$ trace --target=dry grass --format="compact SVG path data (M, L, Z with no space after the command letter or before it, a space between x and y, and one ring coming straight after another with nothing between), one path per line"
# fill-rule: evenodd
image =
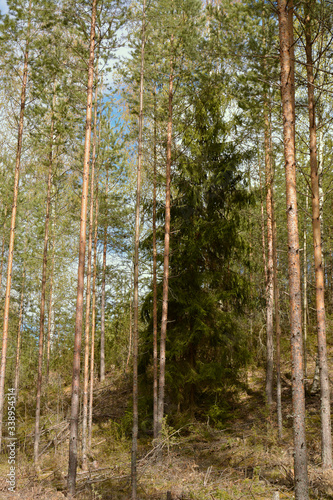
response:
M248 374L250 390L240 395L238 407L233 420L228 422L228 428L217 430L206 424L196 422L178 432L166 426L162 455L156 444L141 440L139 452L141 458L138 465L139 481L139 499L166 499L169 491L173 500L211 500L272 499L277 491L280 499L293 499L293 463L291 389L287 369L283 374L283 398L284 434L282 442L278 442L274 408L271 415L267 411L262 396L263 374L259 369ZM125 500L130 498L130 461L131 445L119 422L126 411L129 393L123 382L118 389L107 384L97 390L96 399L97 405L90 462L90 469L87 473L78 468L78 498L85 500ZM29 451L18 455L17 486L16 493L8 493L5 479L8 467L5 456L0 463L0 499L22 499L59 500L65 497L68 450L68 442L64 441L55 448L52 444L42 456L39 470L33 467ZM307 429L309 452L309 475L312 499L333 499L333 472L323 472L320 468L320 426L319 397L307 397ZM310 363L309 372L315 368ZM44 435L52 439L52 433ZM121 404L115 409L118 400Z

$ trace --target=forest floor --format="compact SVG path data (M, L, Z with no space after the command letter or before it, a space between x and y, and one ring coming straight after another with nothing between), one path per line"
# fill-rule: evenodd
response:
M138 472L139 483L138 492L139 499L227 500L256 499L293 499L293 450L291 394L290 374L283 373L283 409L284 425L282 442L278 442L275 413L269 416L262 396L264 383L263 372L259 370L248 373L248 390L242 393L233 411L233 418L221 429L212 428L208 423L194 422L178 430L166 426L162 443L162 454L147 435L140 438ZM131 392L130 381L120 378L111 384L111 374L102 386L98 387L95 393L95 414L89 472L84 472L79 466L77 479L78 489L77 498L84 500L130 500L130 469L131 443L123 423L130 419L129 403ZM0 462L0 499L45 500L59 500L65 498L68 451L68 421L69 391L67 387L59 404L59 393L56 412L50 406L48 416L44 421L41 458L38 470L32 464L33 417L30 426L25 428L25 435L18 440L18 451L16 467L16 493L8 492L6 477L9 468L6 457L2 455ZM312 499L333 499L333 471L324 473L320 468L320 396L307 396L307 430L309 461L309 476ZM59 413L62 408L63 418L59 418Z

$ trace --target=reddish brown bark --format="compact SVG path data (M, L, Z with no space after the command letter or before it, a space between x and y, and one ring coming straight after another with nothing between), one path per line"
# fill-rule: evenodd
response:
M170 197L171 175L172 147L172 129L173 107L173 81L174 77L173 64L173 59L171 56L170 63L169 88L169 95L168 99L169 103L167 135L167 150L166 173L166 190L165 213L165 229L164 252L163 288L162 303L161 335L160 340L160 369L159 386L158 409L158 434L160 434L162 429L162 424L164 413L165 374L166 354L167 317L168 315L168 298L169 276L169 263L170 241ZM171 49L173 46L173 34L171 37Z
M129 304L129 339L128 354L126 364L125 373L127 373L129 368L130 360L132 352L132 297L130 297Z
M316 295L317 327L318 349L318 354L320 374L321 408L322 465L324 469L332 468L332 448L331 427L330 404L330 386L327 359L326 330L324 290L324 269L322 259L322 247L320 213L320 202L318 172L317 155L317 145L315 107L314 84L312 49L311 19L310 8L306 14L305 21L306 54L307 60L307 77L309 120L310 144L311 190L312 190L312 219L314 252ZM310 7L313 2L309 1Z
M274 193L272 190L272 206L273 228L273 266L274 288L275 323L276 339L276 366L277 388L277 412L278 434L279 439L281 440L283 431L282 408L281 375L281 347L280 343L281 335L280 316L279 299L278 269L277 246L277 232L275 212Z
M98 178L97 181L96 198L95 219L94 242L94 255L93 274L92 297L92 310L91 333L91 344L90 367L90 377L89 400L89 409L88 432L88 445L89 449L91 448L92 432L93 404L94 373L94 359L95 351L94 353L95 343L96 315L96 288L97 266L97 248L98 214L99 210L98 195Z
M134 284L133 307L134 316L133 333L133 419L132 442L131 467L132 500L137 500L137 469L138 425L138 342L139 310L139 250L140 228L140 207L141 185L142 140L143 126L143 101L144 79L144 60L145 38L145 0L143 0L142 36L141 41L141 58L140 81L139 116L138 158L137 169L136 209L135 216L135 233L134 256Z
M305 380L307 377L307 308L308 310L307 301L307 226L306 221L308 209L308 189L306 189L306 204L305 208L306 208L304 215L303 224L303 328L304 336L303 334L304 342L304 372Z
M105 298L106 276L106 266L107 244L107 217L105 217L104 227L103 248L103 260L102 275L101 298L101 323L100 346L100 380L102 383L105 379ZM107 200L108 188L108 172L107 170L105 193Z
M4 218L3 229L2 245L1 252L0 275L0 290L1 292L2 279L3 273L4 257L5 249L5 245L6 237L5 239L6 230L7 210L7 205L5 208Z
M0 449L1 451L2 437L3 412L5 396L5 379L6 363L8 339L9 314L11 289L12 273L14 249L15 230L19 184L20 168L22 146L24 119L26 100L26 93L28 70L29 47L30 41L30 28L31 6L31 0L29 6L29 13L26 44L24 55L23 74L21 92L20 113L18 131L18 140L16 158L14 179L13 200L11 219L9 247L8 255L6 288L3 321L3 331L0 374Z
M49 378L50 356L51 336L53 320L52 315L53 317L53 284L54 276L55 254L55 221L56 219L54 215L53 233L52 254L52 263L50 279L49 292L48 320L47 339L47 350L46 373L46 378L45 382L47 388L48 385Z
M267 270L266 251L265 230L265 220L264 213L263 196L261 168L260 155L258 158L259 165L258 166L259 173L260 193L261 215L261 229L262 251L262 257L264 270L265 286L266 288L267 278Z
M16 349L16 353L15 372L14 387L16 402L18 401L19 375L20 375L20 359L21 337L21 333L23 317L24 294L25 282L25 277L26 273L25 268L25 262L23 266L22 281L21 296L20 300L19 319L17 337Z
M37 386L35 425L34 448L34 459L35 465L38 461L39 439L40 416L42 381L43 350L44 338L45 308L46 285L48 252L49 230L50 209L51 199L52 169L53 171L53 151L54 111L56 94L55 96L55 84L54 87L54 91L51 115L50 142L49 162L47 186L46 208L45 219L44 245L43 258L41 295L39 341L38 369Z
M89 52L88 73L85 140L83 167L83 176L81 206L80 239L79 248L78 281L77 291L76 310L73 367L71 407L70 426L69 457L69 462L67 482L69 495L75 496L76 484L78 433L79 405L80 371L80 361L82 330L83 310L84 277L85 265L86 229L87 211L89 180L89 167L91 132L94 67L96 8L97 0L92 0L91 26Z
M308 500L309 496L307 468L307 450L305 432L305 400L303 380L303 354L300 267L296 183L295 138L295 97L293 59L293 48L292 0L278 0L280 50L282 106L286 186L288 241L289 298L290 304L291 351L292 355L292 392L293 414L295 488L295 500Z
M94 120L93 142L92 151L91 184L90 185L90 208L89 221L88 244L87 280L86 287L86 300L85 323L85 342L84 365L83 403L82 441L82 466L83 470L88 470L87 453L87 442L88 420L88 399L89 377L89 342L90 320L91 285L91 267L92 245L93 228L94 190L95 173L96 153L97 123L97 101L98 87L96 84L95 93Z
M154 130L153 174L153 433L155 440L158 435L158 358L157 335L157 259L156 236L156 175L157 153L157 119L156 112L157 114L156 95L156 85L154 88Z
M270 126L268 108L267 96L265 96L264 112L265 128L265 174L266 196L267 231L267 270L266 293L266 396L268 405L273 404L273 374L274 352L274 332L273 319L274 297L274 284L273 280L274 276L273 265L273 227L272 204L272 171L271 162L270 139Z

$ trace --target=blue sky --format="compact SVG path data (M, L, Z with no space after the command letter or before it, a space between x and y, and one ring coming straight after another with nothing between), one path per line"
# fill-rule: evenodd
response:
M8 9L7 8L6 0L0 0L0 9L2 14L7 12Z

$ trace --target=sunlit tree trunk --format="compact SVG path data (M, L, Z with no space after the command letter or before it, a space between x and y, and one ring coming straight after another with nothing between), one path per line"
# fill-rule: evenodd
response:
M6 239L5 237L6 233L6 229L7 209L7 205L5 208L4 218L3 229L3 233L1 250L1 254L0 271L0 293L1 291L2 282L3 270L4 260L5 248L5 244Z
M48 317L47 341L47 349L46 372L46 378L45 382L47 388L49 380L50 360L51 341L51 337L53 326L53 287L54 277L55 255L55 222L56 218L54 214L52 246L52 260L50 280L49 289L49 294Z
M156 176L157 154L157 122L156 85L154 88L154 136L153 140L154 142L153 146L154 150L153 157L153 434L156 439L158 435L158 358L157 335L157 259L156 236Z
M309 500L307 465L307 451L305 431L305 399L303 379L303 351L300 266L296 182L295 139L295 102L293 38L293 10L292 0L278 0L280 51L281 75L281 87L283 122L284 151L285 163L286 189L288 244L289 295L290 307L291 350L292 354L292 392L293 414L294 448L295 500Z
M261 231L262 253L262 257L264 270L265 286L266 288L267 278L267 270L266 251L265 230L265 218L264 214L263 195L262 181L261 166L260 157L258 154L258 164L259 176L260 198L261 220Z
M273 374L274 352L274 344L273 340L274 336L273 313L274 305L274 290L273 251L273 228L272 205L272 171L271 162L270 139L270 127L267 96L265 96L264 112L265 128L265 174L266 196L267 231L267 270L266 293L266 380L266 396L268 405L273 404Z
M105 304L106 282L106 266L107 244L107 217L106 215L104 224L103 247L103 261L102 274L101 297L101 322L100 345L100 380L102 383L105 379ZM107 170L106 179L106 186L105 190L106 198L107 200L108 188L108 172Z
M46 207L45 220L44 245L43 257L42 278L40 313L39 336L38 372L37 381L36 409L35 422L34 451L34 461L37 465L39 450L39 442L40 438L39 434L40 422L41 395L42 387L42 372L43 360L45 309L46 286L48 253L49 231L50 208L51 202L52 170L53 172L53 143L54 121L54 111L56 95L55 92L55 83L54 85L53 98L51 114L50 141L49 163L47 187Z
M25 267L25 262L23 266L22 281L21 296L20 300L19 319L17 336L16 351L15 371L14 388L15 393L16 401L18 401L19 377L20 373L20 358L21 338L21 334L23 318L24 295L25 281L26 272Z
M132 442L131 467L132 500L137 500L137 470L138 426L138 339L139 305L139 251L140 229L140 207L141 185L142 142L143 126L143 101L144 79L144 60L145 38L145 0L143 0L142 36L141 43L141 59L140 82L139 115L138 159L137 168L137 181L136 200L135 223L134 260L134 285L133 308L134 315L133 342L133 419Z
M331 428L330 405L330 385L327 360L326 329L324 290L324 268L322 258L322 248L320 214L320 202L317 159L317 147L315 105L312 48L311 19L310 10L306 13L305 24L306 52L307 60L307 77L309 120L310 142L310 153L312 204L312 219L314 254L315 270L317 325L318 351L320 374L321 404L321 426L322 448L322 463L324 469L332 468L332 447ZM315 4L310 0L309 7Z
M8 338L9 314L10 307L11 287L14 249L15 231L18 194L21 156L25 108L26 102L26 94L28 70L29 47L30 39L31 0L29 6L29 17L28 22L26 44L24 54L23 74L22 81L20 107L20 112L18 128L18 139L16 157L14 180L13 201L11 219L9 247L8 255L6 288L4 309L3 318L3 332L0 373L0 449L1 451L2 437L3 414L5 395L5 378Z
M78 279L76 309L73 368L72 387L69 448L69 461L67 481L69 495L75 496L76 484L78 437L79 403L80 369L80 361L82 330L83 310L84 277L85 265L86 229L89 181L89 163L90 153L91 131L94 66L95 34L96 10L97 0L92 0L91 26L89 52L88 74L85 139L83 169L82 195L81 202L80 242L79 247Z
M162 429L162 424L164 413L165 376L166 352L167 319L168 313L168 298L169 276L169 264L170 242L170 196L171 176L172 144L172 129L173 107L173 82L174 78L173 63L172 55L170 61L169 92L168 101L169 105L168 114L167 141L166 179L165 224L164 257L163 282L162 309L161 329L160 348L160 369L159 386L158 409L158 434L160 434ZM171 50L173 46L173 34L171 37Z
M97 258L98 216L99 209L98 196L98 181L97 183L96 196L95 219L94 242L94 253L93 274L92 297L92 310L91 333L91 344L90 367L90 377L89 400L89 409L88 432L88 445L89 449L91 448L92 432L93 406L94 371L95 342L96 318L96 289L97 267Z
M307 225L308 199L308 189L306 189L306 197L305 201L306 201L304 217L303 224L303 281L303 326L304 348L304 372L305 380L307 377L307 311L308 307L307 298L307 241Z
M89 219L88 242L88 255L87 272L86 295L85 328L85 341L84 364L83 402L82 440L82 466L83 470L87 470L88 466L87 459L87 442L88 420L88 400L89 378L89 342L90 320L91 285L91 264L93 228L94 190L95 173L96 153L97 125L97 103L98 85L96 85L95 92L94 121L93 143L92 150L91 185L90 183L90 210Z
M273 230L273 268L274 290L275 323L276 339L276 361L277 393L277 412L278 434L279 439L282 439L283 426L282 413L281 371L281 347L280 343L281 335L280 314L279 295L278 270L277 243L277 232L275 210L274 192L272 189L272 208Z

